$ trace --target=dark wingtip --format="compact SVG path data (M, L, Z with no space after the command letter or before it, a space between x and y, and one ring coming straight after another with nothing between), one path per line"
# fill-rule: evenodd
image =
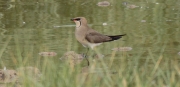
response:
M117 39L123 38L121 37L126 35L127 34L122 34L124 35L121 35L109 36L111 39L110 41L119 40Z

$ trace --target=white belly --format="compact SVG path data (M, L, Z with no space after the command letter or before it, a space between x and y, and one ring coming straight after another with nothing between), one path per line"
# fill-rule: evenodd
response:
M81 44L85 47L88 47L92 49L94 49L94 47L99 45L103 43L87 43L89 44L84 45L86 44Z
M100 45L101 44L103 43L88 43L88 46L92 49L96 46Z

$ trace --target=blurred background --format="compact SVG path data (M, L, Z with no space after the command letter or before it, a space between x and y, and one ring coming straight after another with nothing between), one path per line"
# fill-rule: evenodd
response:
M77 42L74 36L75 27L75 23L69 20L72 18L81 16L86 17L89 26L103 34L109 35L128 34L120 40L98 46L98 48L103 55L105 55L105 59L111 58L112 49L119 47L130 47L133 49L127 52L117 51L115 55L115 60L113 64L114 67L119 67L119 62L123 55L128 66L141 67L145 65L149 67L155 67L151 66L161 55L163 58L166 65L161 65L169 69L173 66L175 60L179 67L179 60L180 56L178 53L180 49L180 0L107 0L104 2L101 0L1 0L0 3L0 68L6 67L9 68L14 68L20 66L19 62L28 66L39 66L43 65L42 61L44 60L43 56L39 55L40 52L54 52L58 54L49 60L54 61L51 63L58 64L60 67L61 62L59 58L65 53L69 51L74 51L80 54L85 52L87 49ZM152 58L155 60L150 59ZM148 61L145 60L149 59Z

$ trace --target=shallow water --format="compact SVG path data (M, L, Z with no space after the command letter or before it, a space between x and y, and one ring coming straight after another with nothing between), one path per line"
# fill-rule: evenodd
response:
M146 58L152 57L156 60L158 59L160 55L161 55L168 59L178 60L179 56L178 54L180 47L180 21L180 1L174 0L168 0L156 2L157 1L145 0L143 1L139 0L135 0L130 2L126 1L127 4L122 4L125 2L121 0L111 0L109 6L103 7L97 5L98 1L71 0L50 0L46 1L40 0L39 1L25 0L18 1L14 0L10 0L6 1L0 1L0 55L1 67L11 68L16 67L18 62L23 62L23 64L33 65L37 64L36 60L44 60L38 53L43 52L56 52L57 54L54 58L54 63L59 63L59 59L65 52L70 51L74 51L78 53L83 53L87 50L83 46L76 41L74 34L75 24L69 19L79 16L83 16L87 18L89 26L98 31L107 35L128 34L119 40L109 43L105 43L98 48L102 54L106 56L105 59L108 64L108 60L112 55L113 51L111 49L119 47L131 47L133 50L126 52L116 52L115 56L115 60L118 60L113 62L113 66L117 66L117 67L123 56L126 58L128 63L134 61L134 58L138 58L142 65ZM133 6L138 6L134 8ZM17 57L21 57L20 59Z

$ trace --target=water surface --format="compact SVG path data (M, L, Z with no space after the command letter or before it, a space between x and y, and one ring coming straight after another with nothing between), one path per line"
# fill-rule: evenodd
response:
M121 60L125 57L126 63L130 65L135 59L140 61L140 64L133 65L131 66L136 66L143 65L145 60L149 58L154 58L156 61L161 55L168 60L179 60L179 55L177 54L180 50L180 40L180 5L180 1L176 0L153 1L149 0L135 0L131 1L113 0L109 0L110 4L109 6L103 7L96 5L100 1L69 0L50 0L46 1L42 0L37 1L27 0L15 1L17 0L9 0L7 1L0 1L0 54L1 68L5 66L9 68L17 67L16 66L18 62L23 62L23 63L31 66L35 64L41 64L41 62L37 62L35 61L44 59L37 53L44 52L55 52L58 54L53 59L55 63L60 63L59 59L65 52L70 51L74 51L78 53L83 53L87 50L80 44L76 40L74 36L75 24L69 20L74 17L83 16L87 18L89 26L98 31L104 34L109 35L128 34L120 40L109 43L105 43L97 48L101 50L100 51L105 57L106 62L109 63L108 59L111 58L113 51L111 49L118 47L131 47L133 50L126 52L117 51L115 55L115 60L118 60L113 62L113 67L118 67ZM132 5L138 6L132 9ZM127 5L123 4L126 1ZM149 64L154 61L149 60L151 61ZM17 57L21 57L20 59Z

